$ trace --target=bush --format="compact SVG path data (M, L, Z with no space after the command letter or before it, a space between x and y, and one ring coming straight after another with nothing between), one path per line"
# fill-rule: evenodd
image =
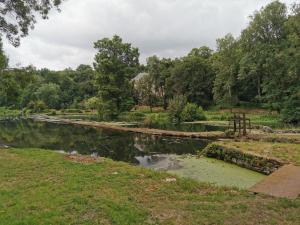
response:
M4 107L0 107L0 120L2 119L13 118L21 116L23 113L23 112L19 110L9 109Z
M300 99L299 101L295 100L291 100L286 103L284 108L281 113L281 117L283 121L283 122L291 124L300 124Z
M90 97L92 98L87 99L83 102L84 108L90 110L95 110L99 108L99 98L95 97Z
M99 103L98 113L99 119L105 121L114 120L118 118L119 114L119 113L115 104L113 101L105 101L105 102L100 100Z
M183 95L180 95L176 96L172 99L169 101L169 105L168 109L169 113L169 116L172 122L176 123L180 123L182 118L181 117L183 111L186 105L187 101L186 97Z
M164 125L169 123L169 119L168 114L162 113L156 113L154 114L148 114L145 119L144 121L144 125L149 127L154 126L159 126Z
M188 103L184 108L181 114L181 119L182 121L191 122L199 120L205 120L206 118L203 111L202 107L198 107L196 104L192 103Z
M42 112L47 109L47 108L46 104L42 101L40 100L36 100L38 101L33 101L29 102L29 104L27 106L28 110L29 108L31 112L38 113Z
M136 122L143 121L145 118L145 114L141 112L125 112L121 113L118 117L119 120L129 122Z

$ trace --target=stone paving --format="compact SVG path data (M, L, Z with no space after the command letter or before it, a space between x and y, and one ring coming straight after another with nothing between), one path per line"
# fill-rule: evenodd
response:
M257 184L250 188L250 191L256 193L261 193L277 197L280 197L292 199L296 199L300 194L300 167L295 166L290 164L282 167L263 180Z

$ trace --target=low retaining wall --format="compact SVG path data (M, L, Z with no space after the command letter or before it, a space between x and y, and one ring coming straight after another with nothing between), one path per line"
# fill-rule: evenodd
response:
M262 173L268 175L272 173L284 165L285 163L280 161L276 159L263 157L263 156L253 154L248 152L244 152L237 149L232 148L228 148L220 145L214 144L209 144L202 152L202 154L208 157L214 158L222 160L226 162L232 163L242 167Z

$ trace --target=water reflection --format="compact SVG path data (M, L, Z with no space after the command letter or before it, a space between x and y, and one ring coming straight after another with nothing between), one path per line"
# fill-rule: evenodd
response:
M196 132L217 131L224 131L228 128L225 126L219 126L206 124L198 123L188 123L174 124L170 123L164 124L154 124L147 126L142 123L133 123L129 125L125 125L128 127L144 127L157 129L168 130L177 131L192 132ZM100 121L97 115L61 115L60 118L72 119L76 119L90 121L97 121L102 122Z
M119 161L124 161L134 163L139 163L143 164L145 157L150 157L150 161L153 160L153 155L160 154L177 154L179 155L188 153L195 154L197 150L205 147L209 143L204 140L165 137L114 131L110 130L98 129L80 126L56 124L40 122L34 122L30 120L19 120L17 121L4 121L0 122L0 145L8 145L13 147L32 148L42 148L54 150L62 150L68 152L76 151L81 154L92 154L113 159Z

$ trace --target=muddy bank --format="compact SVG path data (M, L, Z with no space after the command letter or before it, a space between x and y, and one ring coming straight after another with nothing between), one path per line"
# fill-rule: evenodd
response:
M41 116L40 114L39 116L35 115L36 116L30 116L29 118L39 122L45 122L54 123L69 124L87 126L97 128L109 129L118 131L131 132L147 134L153 135L166 136L182 137L195 138L200 138L216 140L217 139L226 138L225 133L220 131L206 132L188 132L174 131L164 130L145 128L141 128L123 127L112 123L84 121L81 120L63 119L55 117Z

